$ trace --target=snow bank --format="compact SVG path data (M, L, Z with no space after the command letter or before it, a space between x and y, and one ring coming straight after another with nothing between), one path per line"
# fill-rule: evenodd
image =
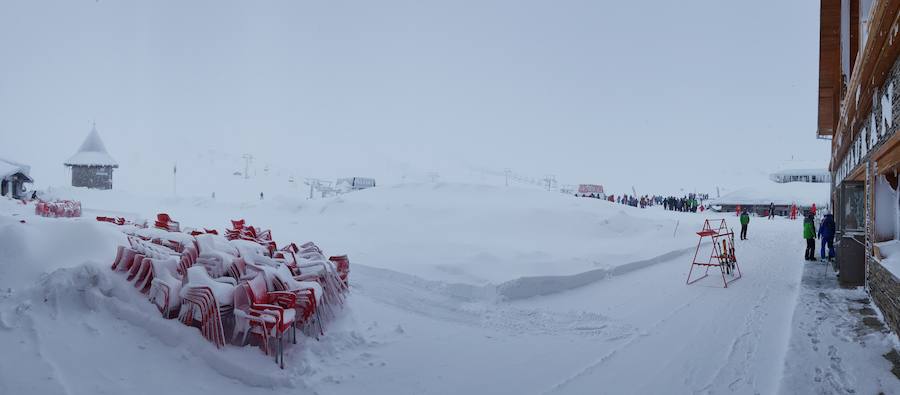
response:
M353 262L416 275L427 279L476 285L497 284L523 277L572 275L598 269L607 269L681 249L696 242L695 230L699 229L704 217L698 214L665 213L660 210L642 210L593 199L586 199L534 190L463 184L412 184L361 191L332 200L300 203L292 214L298 226L320 231L316 240L330 250L347 252ZM273 225L272 230L278 234L291 227ZM301 236L288 237L300 240L310 238Z
M111 264L114 258L117 245L127 243L124 236L118 231L92 220L72 219L57 219L49 220L33 216L23 216L18 217L0 216L0 289L19 289L31 286L42 274L61 268L74 266L86 261L95 262L102 262L101 266ZM18 218L25 218L26 223L20 223Z
M678 257L694 251L694 247L673 251L648 259L632 262L609 268L602 268L572 275L560 276L550 276L524 277L501 284L497 288L498 295L507 300L513 300L545 295L572 290L614 276L624 274L664 262L669 262Z
M33 385L33 381L60 380L65 393L89 393L94 386L109 387L146 385L161 389L190 383L205 376L203 386L210 389L219 388L225 393L237 393L250 387L292 387L303 383L278 369L258 367L275 367L270 360L253 348L244 349L230 348L219 350L200 336L194 328L187 327L176 321L161 319L158 311L128 284L114 277L114 273L93 261L78 266L58 269L45 276L33 287L0 300L0 331L24 334L37 340L24 346L39 347L39 355L26 354L18 361L0 361L0 389L6 387L12 393L23 393ZM37 356L36 365L47 363L54 369L26 372L13 368L15 363ZM218 375L240 382L241 386L232 388L231 380L222 380ZM157 375L164 375L172 383L156 382ZM88 354L91 361L88 368L79 366ZM162 364L151 370L146 369L150 360ZM73 374L88 369L91 374L80 377ZM10 350L6 340L0 340L4 350ZM126 382L114 383L113 376ZM0 336L12 340L13 336Z

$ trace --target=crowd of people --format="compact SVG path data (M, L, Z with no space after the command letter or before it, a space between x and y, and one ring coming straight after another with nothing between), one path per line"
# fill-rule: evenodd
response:
M709 198L707 194L699 194L691 193L679 198L672 196L652 195L634 196L625 194L619 195L606 195L605 199L610 202L640 208L646 208L654 206L661 206L666 210L684 212L702 212L704 208L703 202ZM578 196L601 199L605 197L598 194L585 194L581 195L575 194Z
M617 196L610 196L610 201L620 204L626 205L634 207L645 208L655 205L655 196L643 195L645 196L631 196L625 194Z
M708 195L704 194L699 194L691 193L680 198L674 196L670 196L663 199L662 203L665 210L683 212L702 212L704 209L703 201L708 199Z

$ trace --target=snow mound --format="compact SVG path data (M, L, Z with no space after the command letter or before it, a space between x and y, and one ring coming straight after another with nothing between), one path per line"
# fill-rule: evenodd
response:
M656 207L642 210L597 199L581 198L533 189L458 183L419 183L377 187L323 200L308 200L303 196L273 196L267 199L235 203L198 197L162 198L135 195L120 191L99 191L74 188L55 190L56 197L81 200L85 215L114 215L139 222L144 220L134 212L166 212L186 223L222 231L229 224L221 222L223 218L244 218L251 223L266 223L277 238L285 240L315 240L324 250L346 252L354 263L392 270L446 283L477 285L499 284L524 277L569 276L653 258L697 243L695 231L702 226L703 214L666 212Z
M683 248L696 242L695 229L699 229L704 217L697 214L663 212L655 208L644 210L619 205L597 199L581 198L538 190L463 184L410 184L369 189L328 201L303 202L291 213L297 223L322 231L321 244L335 250L346 251L356 263L413 274L427 279L476 285L497 284L523 277L573 275L598 269L609 269L630 262L640 261ZM281 232L274 224L273 231Z
M154 388L169 388L174 391L183 391L178 385L197 381L202 376L210 388L228 385L231 379L241 383L241 388L254 387L270 388L303 385L299 380L278 369L258 369L259 366L272 366L272 362L257 351L232 348L219 350L199 336L194 328L187 327L174 320L160 319L158 311L128 284L113 277L114 273L94 262L87 262L78 266L58 269L46 275L33 287L18 293L8 294L0 300L0 329L8 334L0 337L0 345L5 350L24 348L23 357L16 361L0 361L0 390L5 386L12 393L22 393L43 381L57 382L65 391L51 390L43 393L89 393L94 386L123 389L143 385ZM23 361L38 366L48 364L50 368L29 373L13 367ZM170 383L158 382L157 374L172 377L174 381ZM89 354L92 362L82 366L82 359ZM146 372L145 368L152 365L160 366L154 371ZM16 372L15 376L6 376L2 372ZM237 393L237 387L230 391L226 388L225 393ZM15 338L32 340L15 343Z
M0 289L18 289L30 286L42 275L56 269L66 267L87 261L111 263L115 255L116 246L126 242L123 234L92 220L65 220L61 219L49 220L33 216L27 218L25 223L20 223L16 217L0 216Z

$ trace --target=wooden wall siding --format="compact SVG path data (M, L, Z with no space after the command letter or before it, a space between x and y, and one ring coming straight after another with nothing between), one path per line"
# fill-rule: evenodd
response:
M859 36L860 32L859 27L860 20L859 9L860 7L859 0L850 0L850 27L849 31L850 47L850 67L852 68L856 61L859 49ZM850 70L850 74L847 78L852 78L852 74L853 70Z
M832 171L837 166L845 155L860 128L856 122L863 122L872 108L872 95L886 80L889 72L900 54L900 46L897 27L900 22L898 11L900 11L900 0L879 0L873 5L871 27L863 53L856 59L847 92L848 97L836 128L835 137L841 134L842 138L834 138L832 145Z

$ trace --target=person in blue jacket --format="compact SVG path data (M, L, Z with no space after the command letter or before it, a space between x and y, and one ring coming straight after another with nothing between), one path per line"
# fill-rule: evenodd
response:
M820 257L825 260L826 243L828 246L828 259L833 259L835 256L834 244L835 229L836 227L833 215L829 213L825 215L820 225L818 232L818 236L821 240L821 246Z

